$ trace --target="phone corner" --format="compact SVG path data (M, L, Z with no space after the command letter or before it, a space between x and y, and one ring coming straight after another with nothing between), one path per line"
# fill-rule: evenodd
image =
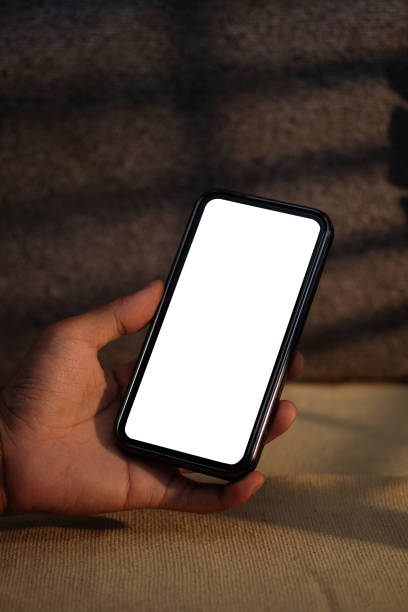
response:
M225 189L216 187L203 192L198 199L196 205L198 207L201 205L205 205L212 200L217 199L226 199L231 197L234 198L241 196L246 197L241 194Z
M117 444L124 450L128 450L129 446L127 436L125 430L125 424L123 418L123 414L119 413L115 420L114 427L114 437Z
M328 243L332 243L334 236L334 226L332 221L329 215L325 212L319 209L315 209L317 220L318 221L325 238Z
M258 464L259 460L259 456L256 457L244 456L240 461L233 465L227 477L231 482L235 482L241 480L250 473L254 471Z

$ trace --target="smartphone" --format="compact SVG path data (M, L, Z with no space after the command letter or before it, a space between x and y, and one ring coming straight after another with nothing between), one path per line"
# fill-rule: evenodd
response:
M218 192L203 195L195 206L173 263L162 298L148 332L132 379L116 423L116 435L122 448L141 455L228 480L238 480L256 467L285 379L285 375L307 315L333 236L333 227L327 215L316 209L253 196L227 192Z

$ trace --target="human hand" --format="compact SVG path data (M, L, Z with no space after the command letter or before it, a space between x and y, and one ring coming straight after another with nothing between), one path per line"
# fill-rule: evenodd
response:
M163 282L155 281L142 290L82 315L66 319L47 328L29 351L18 370L0 395L0 467L3 477L3 486L0 490L0 513L52 512L73 514L96 513L146 507L165 508L197 512L209 512L223 510L241 505L263 484L264 476L256 470L237 482L225 484L197 483L185 477L179 468L123 454L117 447L114 432L114 422L133 371L134 363L104 371L98 359L98 350L119 336L136 332L152 318L163 292ZM286 431L295 419L297 410L291 402L281 401L268 435L268 442ZM293 377L301 372L304 358L297 352L289 373Z

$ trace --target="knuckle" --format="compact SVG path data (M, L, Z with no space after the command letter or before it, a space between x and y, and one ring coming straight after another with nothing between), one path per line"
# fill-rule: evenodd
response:
M51 340L61 335L61 323L59 322L55 322L49 325L43 330L41 335L43 339L47 339Z
M124 303L125 297L119 297L114 300L111 304L111 310L115 323L117 329L118 335L122 336L127 334L127 330L125 325L120 315L120 312Z
M43 339L52 341L60 339L70 334L69 333L72 329L72 322L68 319L55 322L46 327L41 334Z

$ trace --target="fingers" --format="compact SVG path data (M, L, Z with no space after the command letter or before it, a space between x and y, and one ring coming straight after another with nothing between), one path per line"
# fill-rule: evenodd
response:
M172 478L168 485L160 507L178 510L202 513L221 511L237 507L247 502L251 497L262 485L265 479L261 473L256 471L249 474L244 478L237 482L224 485L200 483L191 480L181 475L190 471L180 467ZM288 400L281 400L274 419L270 427L266 442L269 442L284 433L296 419L297 411L296 406Z
M117 299L105 305L81 315L67 319L58 324L65 333L83 341L98 350L113 340L123 335L133 333L142 328L153 316L163 293L163 281L156 280L137 292Z
M300 375L304 367L304 358L301 352L296 350L291 361L288 372L288 378L293 379Z
M270 428L265 443L268 443L279 436L286 432L296 419L297 413L297 408L293 403L287 400L280 400L276 414L270 425Z
M237 482L226 484L212 484L196 482L189 479L176 472L168 484L166 491L160 504L161 508L200 513L207 513L225 510L240 506L249 500L252 495L263 485L265 479L261 472L252 472L242 479Z
M210 484L195 482L181 475L190 471L180 467L179 474L175 473L167 488L160 507L192 512L207 513L225 510L237 507L247 502L256 491L263 485L265 478L260 472L252 472L238 482L232 483L226 485ZM287 400L281 400L275 418L271 425L267 440L269 442L283 433L289 428L296 418L297 410L294 404Z
M297 408L293 403L287 400L280 400L277 411L273 420L270 425L268 434L266 439L265 444L270 442L287 431L296 419L297 413ZM292 359L288 372L288 378L292 379L300 375L304 366L304 359L303 354L296 350Z

